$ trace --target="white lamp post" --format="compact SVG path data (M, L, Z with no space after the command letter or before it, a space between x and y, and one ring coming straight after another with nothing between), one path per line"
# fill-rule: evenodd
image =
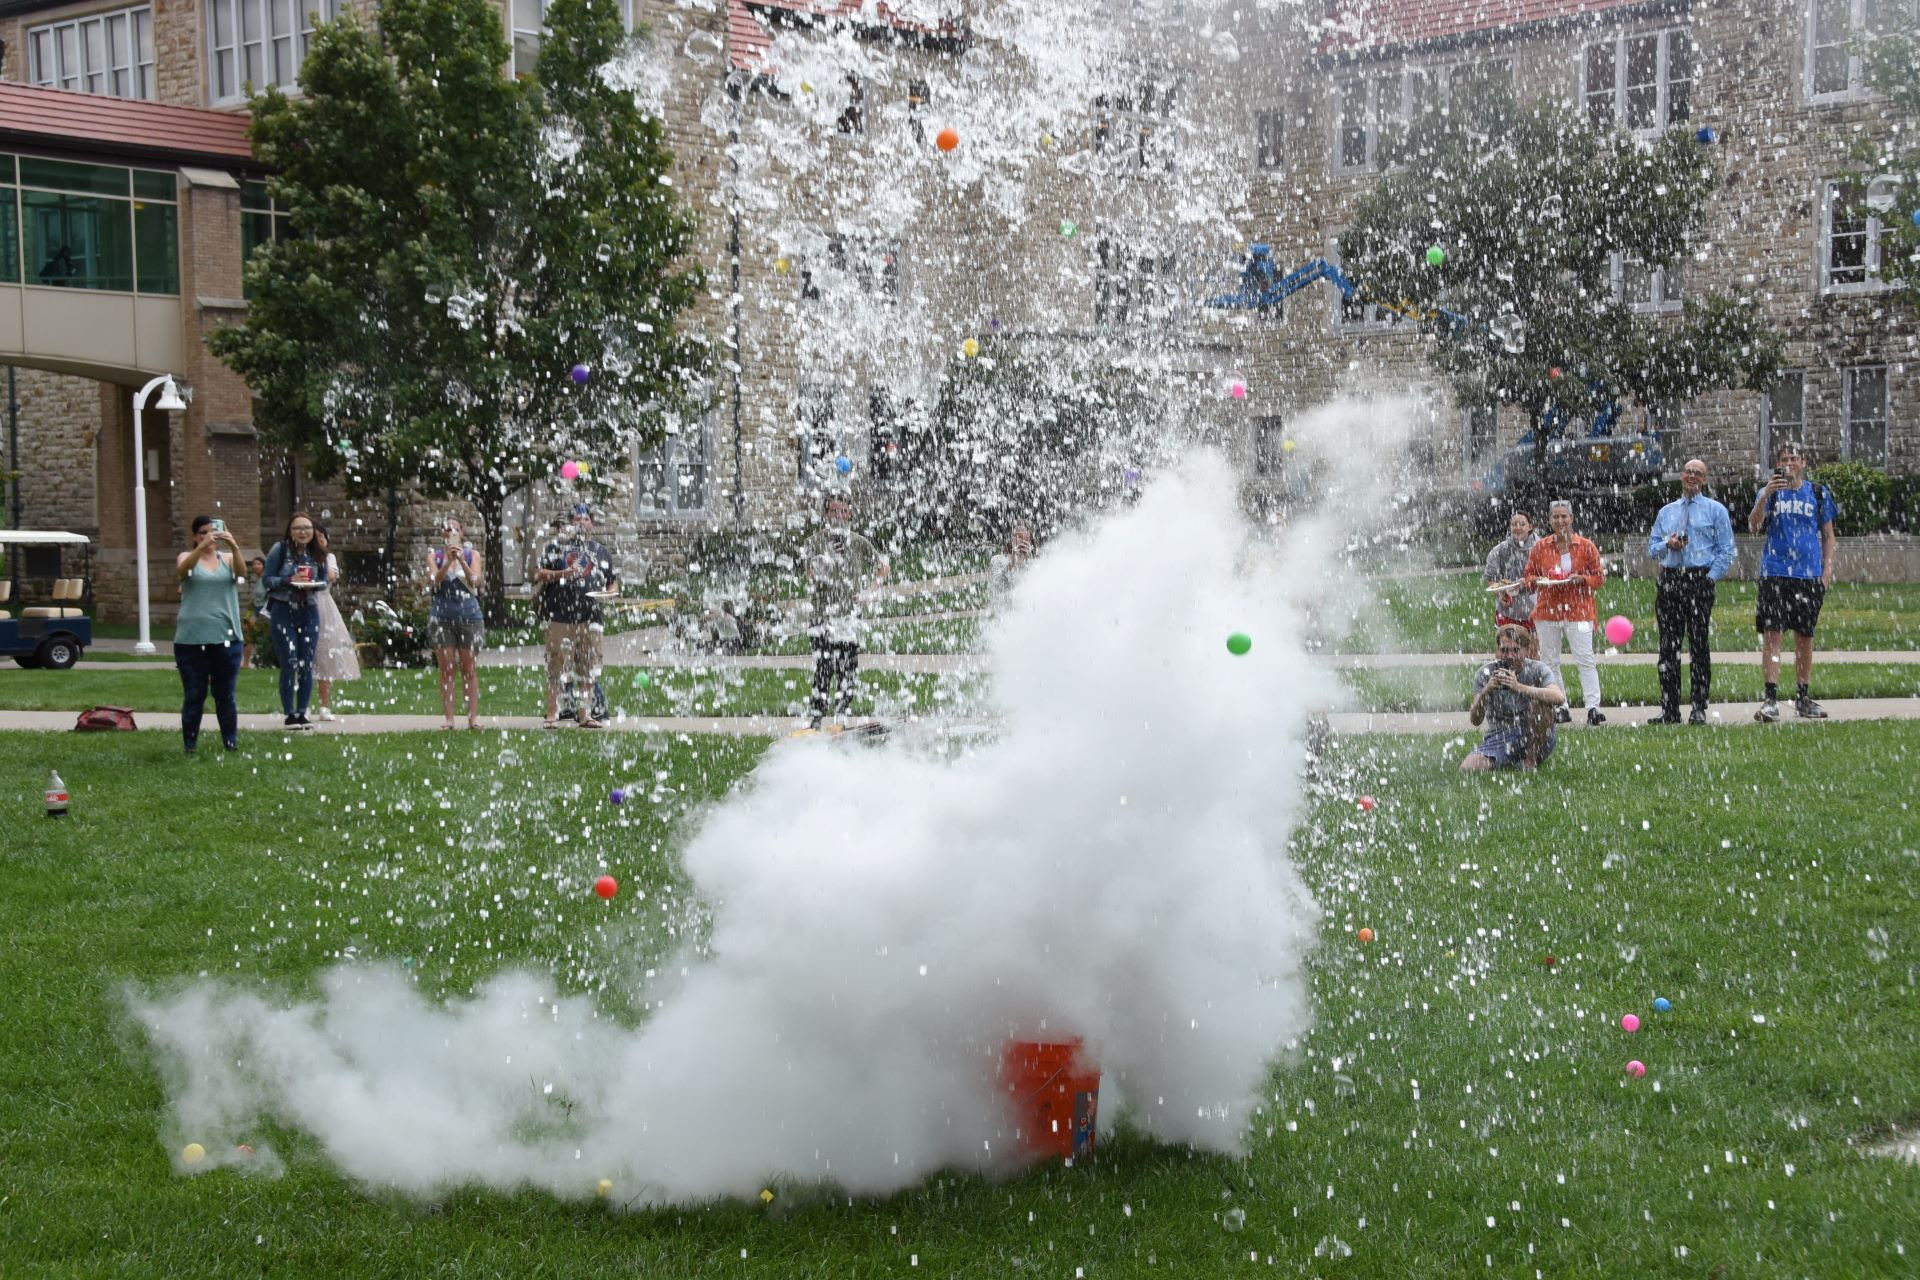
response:
M137 597L139 633L135 649L136 654L151 655L157 651L150 637L150 626L145 483L146 463L142 429L142 417L148 398L157 389L161 390L157 408L163 411L180 411L186 408L170 375L161 375L151 380L135 394L133 413L133 439L136 469L134 504Z

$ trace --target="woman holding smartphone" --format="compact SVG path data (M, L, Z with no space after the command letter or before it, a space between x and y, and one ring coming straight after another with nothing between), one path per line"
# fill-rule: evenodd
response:
M192 542L176 559L181 595L172 650L183 687L181 726L185 753L195 754L207 695L211 690L224 748L237 750L236 684L244 645L238 588L244 577L238 546L221 521L198 515L191 523Z
M478 729L478 690L475 658L484 636L484 618L478 595L484 588L483 563L477 551L465 543L463 522L450 515L445 522L444 545L431 551L427 570L430 589L429 640L436 655L444 717L443 729L454 729L456 679L464 684L468 729Z
M311 729L306 713L313 694L314 666L319 630L319 616L315 593L328 589L329 575L325 555L315 545L316 526L309 512L296 512L289 522L285 538L268 551L263 579L267 586L272 637L280 668L279 689L286 729Z

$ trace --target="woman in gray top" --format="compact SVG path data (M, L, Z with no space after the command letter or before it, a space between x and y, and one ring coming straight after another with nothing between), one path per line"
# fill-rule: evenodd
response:
M1536 539L1528 513L1516 510L1510 518L1509 537L1490 550L1483 577L1489 587L1511 584L1511 589L1496 593L1496 625L1517 624L1533 631L1532 613L1535 606L1535 593L1524 588L1525 565Z
M236 687L243 649L244 630L240 615L238 588L244 577L238 545L222 522L200 515L191 522L192 544L176 558L181 598L173 644L175 662L183 684L182 731L185 753L195 754L207 693L212 692L223 744L228 751L238 749Z

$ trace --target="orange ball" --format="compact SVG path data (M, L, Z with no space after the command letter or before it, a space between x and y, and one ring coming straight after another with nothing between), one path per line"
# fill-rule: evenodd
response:
M1363 943L1371 943L1374 939L1374 931L1369 928L1362 927L1357 933L1358 940Z
M936 137L936 146L943 152L952 152L959 144L959 135L953 127L949 126L941 129Z

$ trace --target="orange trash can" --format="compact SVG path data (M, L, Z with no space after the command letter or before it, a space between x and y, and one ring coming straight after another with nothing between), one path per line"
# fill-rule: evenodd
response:
M1008 1041L1001 1064L1001 1084L1011 1097L1017 1118L1016 1135L1029 1155L1036 1159L1077 1157L1093 1153L1096 1136L1100 1071L1082 1060L1082 1041L1077 1037L1064 1042Z

